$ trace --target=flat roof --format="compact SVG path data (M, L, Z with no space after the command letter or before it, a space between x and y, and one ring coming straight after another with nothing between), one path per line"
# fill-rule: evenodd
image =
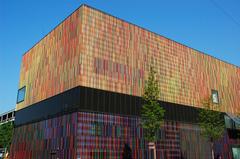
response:
M12 109L8 111L0 114L0 116L3 116L7 114L11 113L15 111L15 109Z

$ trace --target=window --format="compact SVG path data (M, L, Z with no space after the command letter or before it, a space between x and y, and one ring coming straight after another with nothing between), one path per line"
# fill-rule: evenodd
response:
M26 88L25 86L23 87L22 88L18 90L17 101L17 103L19 103L23 101L24 101L25 96L25 92Z
M165 131L161 129L160 128L157 132L157 139L160 140L166 139L165 138Z
M103 135L103 123L99 122L94 122L92 126L91 134L92 133L94 135L99 136Z
M8 114L8 118L10 118L14 115L13 114L12 112Z
M231 119L229 119L231 118L226 115L224 115L225 122L225 126L226 128L233 129L233 123Z
M212 102L216 104L220 103L219 102L219 100L218 91L216 90L212 90Z
M238 147L233 147L232 150L233 155L233 159L239 159L240 157L240 148Z
M224 115L225 123L226 128L232 129L236 129L240 130L240 118L233 116L229 116L229 113L228 115Z
M7 115L6 114L3 116L3 120L6 120L7 119Z

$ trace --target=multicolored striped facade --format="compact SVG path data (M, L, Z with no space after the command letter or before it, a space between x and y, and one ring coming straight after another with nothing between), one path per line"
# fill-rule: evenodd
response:
M122 159L124 144L128 144L132 150L132 155L133 159L149 159L147 142L143 139L143 130L140 126L140 119L135 117L127 117L115 115L78 112L51 119L20 127L15 129L15 135L12 146L12 158L24 159L33 158L37 159L50 158L52 157L62 159L115 159ZM175 121L166 121L161 129L160 138L156 145L157 149L157 159L174 159L178 158L193 159L211 159L210 143L200 135L200 129L198 125L177 122ZM221 154L224 159L232 159L231 148L231 144L240 144L240 140L233 141L225 134L224 138L218 142L215 148L218 154ZM51 151L56 151L56 154L51 155Z
M24 55L22 61L20 77L19 88L26 86L26 93L25 100L16 106L17 110L21 109L79 85L94 88L127 94L132 95L141 96L143 92L144 81L146 80L150 65L153 64L159 79L161 94L159 100L193 106L197 107L201 107L201 101L211 94L211 89L218 90L221 104L221 110L225 112L238 113L240 109L239 101L240 97L240 69L237 67L219 60L183 45L161 36L129 23L86 6L82 6L52 31Z
M240 68L222 61L142 28L87 6L83 5L60 24L27 52L23 56L20 76L19 89L24 88L24 99L16 104L16 126L12 143L10 158L15 159L45 158L74 159L122 159L124 144L128 144L132 151L133 159L149 159L147 144L143 136L144 132L140 125L139 111L144 87L144 83L148 76L150 65L154 67L159 80L160 96L159 100L166 109L166 118L164 125L160 128L159 139L157 143L157 159L164 159L192 158L201 159L211 158L210 146L208 141L200 135L201 131L196 121L196 110L202 107L202 101L211 95L212 90L217 90L219 97L219 107L221 111L236 114L240 113ZM240 139L230 137L226 129L224 137L215 143L215 149L216 153L227 159L232 159L232 145L240 145Z

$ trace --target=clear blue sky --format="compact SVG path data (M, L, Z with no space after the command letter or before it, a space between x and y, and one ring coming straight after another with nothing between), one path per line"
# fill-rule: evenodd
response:
M123 19L148 29L152 31L206 53L240 67L240 0L182 0L145 0L94 0L89 1L71 0L10 0L0 0L0 114L15 107L18 85L21 59L23 54L57 25L77 8L84 3Z

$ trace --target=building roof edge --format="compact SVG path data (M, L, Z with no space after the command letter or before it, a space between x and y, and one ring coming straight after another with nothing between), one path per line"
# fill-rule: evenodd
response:
M212 58L220 61L235 67L238 69L240 69L240 66L234 64L224 60L211 55L204 52L191 47L179 42L169 38L160 34L143 27L142 27L138 25L127 21L123 19L116 16L110 14L106 12L93 7L88 5L84 3L78 7L69 15L60 22L50 31L43 37L34 44L31 48L24 52L23 56L26 54L33 48L48 35L53 31L60 25L68 18L74 13L78 10L83 7L87 7L102 13L117 19L130 24L134 26L138 27L144 30L167 39L179 44L188 48L196 51L201 54L208 56Z

